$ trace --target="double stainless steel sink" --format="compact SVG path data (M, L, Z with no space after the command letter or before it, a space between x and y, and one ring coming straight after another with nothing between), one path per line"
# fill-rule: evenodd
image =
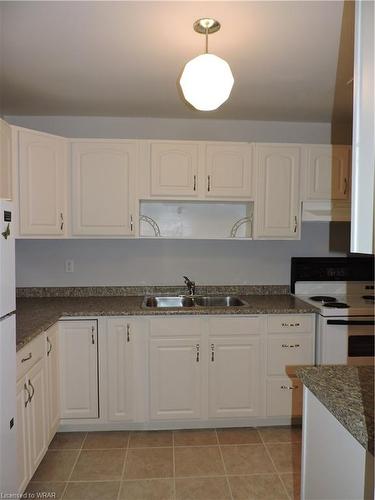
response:
M146 308L187 308L202 307L206 308L215 307L237 307L248 306L247 302L236 296L208 296L191 295L187 296L146 296L143 301L142 306Z

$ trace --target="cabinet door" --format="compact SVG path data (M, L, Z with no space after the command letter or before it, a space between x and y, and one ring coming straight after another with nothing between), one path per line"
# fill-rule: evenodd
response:
M28 409L28 429L30 448L30 459L31 473L33 474L44 456L47 449L47 431L48 427L47 410L47 391L45 365L45 360L41 358L31 369L26 376L27 382L27 386L31 395L31 400Z
M61 403L61 418L98 418L98 374L97 325L96 321L80 320L82 321L70 321L60 322L60 332L59 336L60 346L60 381Z
M19 136L19 188L20 210L20 233L24 235L44 235L63 236L65 227L66 166L66 141L61 138L39 133L20 131Z
M12 174L11 151L12 138L11 131L11 127L4 121L0 119L0 199L12 199Z
M206 147L206 189L205 196L217 198L232 198L251 199L253 195L252 170L251 157L251 145L246 143L241 144L237 143L224 143L222 144L208 144Z
M48 436L50 440L55 433L59 425L60 419L60 378L59 355L59 347L58 336L59 332L58 325L54 324L46 333L47 349L47 372L48 394L48 411L49 431Z
M171 196L196 197L198 194L198 176L199 148L198 144L166 142L168 143L152 143L150 152L151 196Z
M152 419L188 419L199 418L201 414L201 387L202 381L201 377L202 371L201 349L199 336L189 338L174 338L162 339L152 338L150 342L150 411Z
M299 379L284 377L274 377L272 378L268 378L267 383L267 416L276 417L300 417L302 414L302 393L303 385Z
M109 406L108 411L109 420L114 421L120 420L124 421L133 419L133 395L134 387L132 357L133 334L132 329L132 325L128 320L116 319L108 319L108 402Z
M307 146L305 171L306 193L306 200L348 200L350 192L350 146L345 146L318 145L316 146Z
M29 447L28 436L27 421L28 407L29 403L28 398L29 394L27 390L26 380L22 377L17 384L16 395L16 404L17 410L16 419L17 441L17 475L18 493L23 493L30 479L30 468Z
M104 235L114 236L134 234L134 208L135 172L137 161L137 143L81 142L72 144L73 220L73 233L77 235Z
M251 336L244 338L211 338L209 342L209 417L234 417L257 416L259 411L260 358L260 342L259 337Z
M255 147L255 154L257 170L257 188L255 208L255 226L257 238L274 239L300 239L300 200L299 196L300 178L300 148L296 146L276 145L257 145Z

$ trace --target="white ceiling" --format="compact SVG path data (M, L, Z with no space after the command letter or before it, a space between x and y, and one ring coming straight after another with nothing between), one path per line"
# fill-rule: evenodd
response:
M165 2L90 2L54 2L12 1L2 3L3 113L9 115L85 115L175 117L299 121L330 121L333 106L343 7L343 1L331 1ZM185 62L204 50L204 38L192 30L193 21L202 16L216 17L222 24L222 29L209 38L209 50L229 61L236 81L230 99L217 112L203 113L190 109L181 97L177 82Z

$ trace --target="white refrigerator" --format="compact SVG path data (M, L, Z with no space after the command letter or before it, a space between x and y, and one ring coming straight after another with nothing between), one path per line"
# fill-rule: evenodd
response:
M17 452L16 433L16 350L15 317L16 302L15 297L15 255L14 222L13 218L14 214L13 206L10 201L0 200L0 499L7 493L16 493L17 483L17 461L16 456Z

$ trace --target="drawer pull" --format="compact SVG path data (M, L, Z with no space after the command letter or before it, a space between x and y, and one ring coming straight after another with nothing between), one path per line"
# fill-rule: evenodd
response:
M300 327L300 323L282 323L282 327Z
M31 359L32 357L32 353L30 352L24 359L23 357L21 361L22 363L27 361Z
M298 386L291 386L281 385L281 387L280 388L284 390L291 390L298 389Z
M293 344L295 345L291 344L292 345L286 344L282 344L282 347L285 348L299 348L300 346L300 344Z

